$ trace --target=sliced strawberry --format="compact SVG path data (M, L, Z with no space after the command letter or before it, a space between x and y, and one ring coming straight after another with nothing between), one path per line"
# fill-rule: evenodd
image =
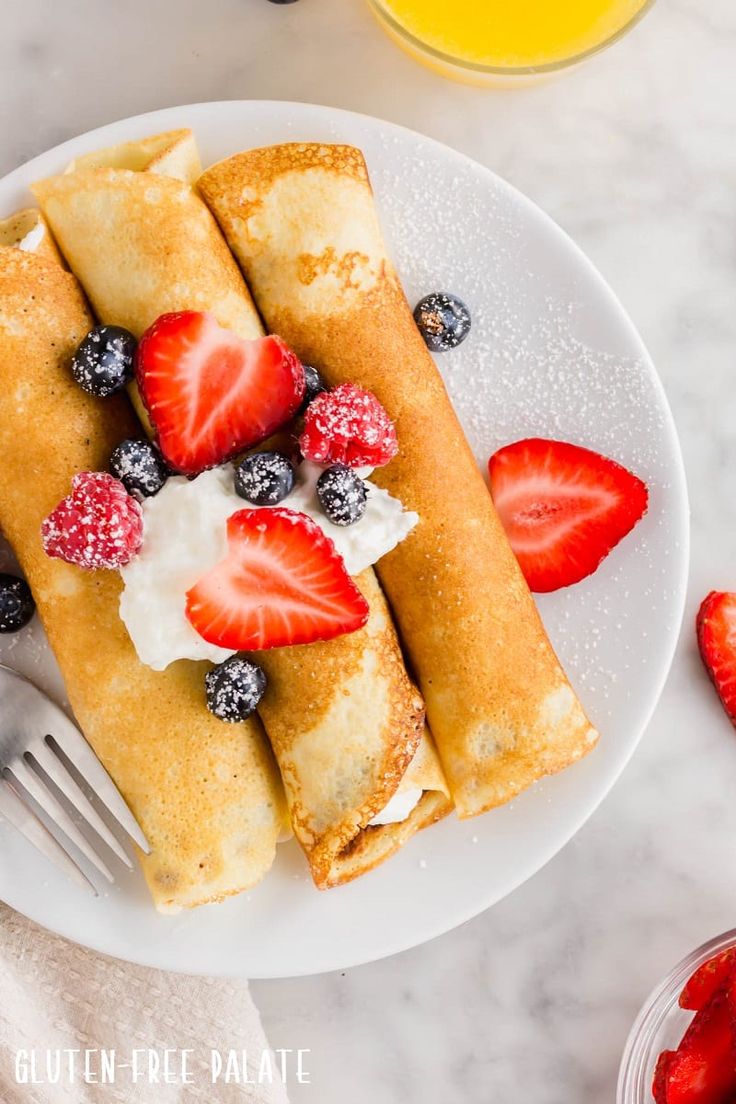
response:
M696 628L701 657L715 686L725 710L732 723L736 725L736 593L712 591L704 600L697 615Z
M187 592L186 615L193 626L206 641L233 650L255 650L327 640L360 629L368 619L369 605L348 574L343 561L320 527L309 516L284 508L241 509L227 520L229 556L201 579Z
M136 376L141 396L157 434L159 446L170 467L185 474L197 474L258 443L287 422L298 410L305 392L304 368L285 343L273 335L247 342L219 326L214 316L207 312L185 311L161 316L143 335L137 351Z
M668 1061L665 1075L667 1104L728 1104L736 1090L736 1040L734 1036L733 1010L726 987L722 987L696 1015L674 1055Z
M656 1104L667 1104L666 1091L666 1078L670 1060L673 1056L674 1052L670 1050L665 1050L660 1053L657 1061L653 1077L652 1088L652 1095Z
M688 980L679 996L679 1004L682 1009L697 1011L701 1010L713 996L732 976L736 977L736 948L728 948L711 958L699 967Z
M618 542L633 528L648 508L648 492L644 483L621 465L590 450L567 443L531 437L498 450L489 460L492 495L502 523L530 588L538 592L547 592L576 583L592 573Z

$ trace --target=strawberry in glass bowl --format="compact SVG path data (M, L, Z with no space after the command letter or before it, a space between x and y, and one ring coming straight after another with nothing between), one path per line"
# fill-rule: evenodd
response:
M734 1104L736 1100L736 930L732 930L701 946L680 962L653 992L645 1003L630 1032L619 1073L617 1104Z

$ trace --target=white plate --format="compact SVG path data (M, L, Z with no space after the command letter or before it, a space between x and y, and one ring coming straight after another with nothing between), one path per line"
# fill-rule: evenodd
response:
M540 603L545 624L603 739L593 754L563 775L545 781L511 805L467 823L450 819L418 836L385 866L349 886L319 894L312 886L296 844L281 846L275 867L260 886L245 896L169 919L155 914L140 875L120 874L116 886L95 901L72 887L5 826L0 826L0 898L46 927L89 947L139 963L192 973L275 977L314 973L355 965L406 949L447 931L490 906L530 877L564 845L596 808L632 754L655 707L669 668L683 611L688 551L688 513L685 481L676 433L662 388L640 339L610 289L570 239L541 211L490 171L432 140L381 121L327 108L276 102L225 102L170 109L123 121L71 140L16 170L0 183L0 212L4 214L29 201L27 183L55 172L84 151L172 128L193 126L206 164L245 148L288 140L341 141L365 150L388 241L412 302L433 289L451 290L469 302L474 320L472 335L460 349L438 360L481 466L499 445L533 433L572 440L613 456L645 479L652 493L649 514L591 578ZM58 672L38 626L2 642L0 657L61 695Z

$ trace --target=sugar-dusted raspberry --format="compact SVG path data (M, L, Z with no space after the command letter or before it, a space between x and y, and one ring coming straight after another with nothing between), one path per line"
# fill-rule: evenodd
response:
M42 541L47 555L89 569L108 568L113 569L127 564L141 547L143 532L143 519L140 504L128 494L122 483L107 473L83 472L73 477L71 492L42 523Z
M304 418L304 429L299 441L301 452L306 459L322 464L340 463L352 467L379 467L388 463L398 453L398 445L394 426L386 411L373 393L346 382L333 390L318 395L307 408Z

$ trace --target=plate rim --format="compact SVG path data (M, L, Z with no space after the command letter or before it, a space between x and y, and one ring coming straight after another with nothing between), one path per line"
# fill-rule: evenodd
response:
M143 950L121 953L95 938L80 939L63 924L32 916L10 901L5 903L42 928L87 949L137 965L177 973L266 980L310 976L352 968L383 959L430 942L472 920L509 896L545 867L573 839L609 795L639 747L659 703L675 657L686 608L691 536L689 499L686 471L675 420L661 378L642 338L615 291L575 240L540 206L494 170L458 149L412 128L368 114L322 104L274 99L229 99L173 105L123 117L71 137L39 153L0 177L0 187L3 191L19 182L36 163L58 155L61 161L67 148L82 141L105 142L105 136L117 128L148 124L167 128L196 124L192 121L171 122L170 116L235 109L292 110L296 117L301 111L324 113L326 119L358 120L394 134L427 143L437 151L460 160L474 172L486 177L490 185L503 189L530 218L546 225L546 229L574 256L588 278L609 301L630 344L636 351L654 389L663 419L663 430L675 464L670 481L677 508L678 569L673 579L671 599L672 627L651 679L648 695L639 715L636 734L616 769L592 787L571 827L553 834L554 842L544 846L480 906L458 908L454 913L444 912L441 920L429 921L419 938L402 937L390 942L378 953L372 951L360 952L344 964L326 960L283 972L246 972L236 964L203 970L194 963L177 964L166 961L166 953L150 956Z

